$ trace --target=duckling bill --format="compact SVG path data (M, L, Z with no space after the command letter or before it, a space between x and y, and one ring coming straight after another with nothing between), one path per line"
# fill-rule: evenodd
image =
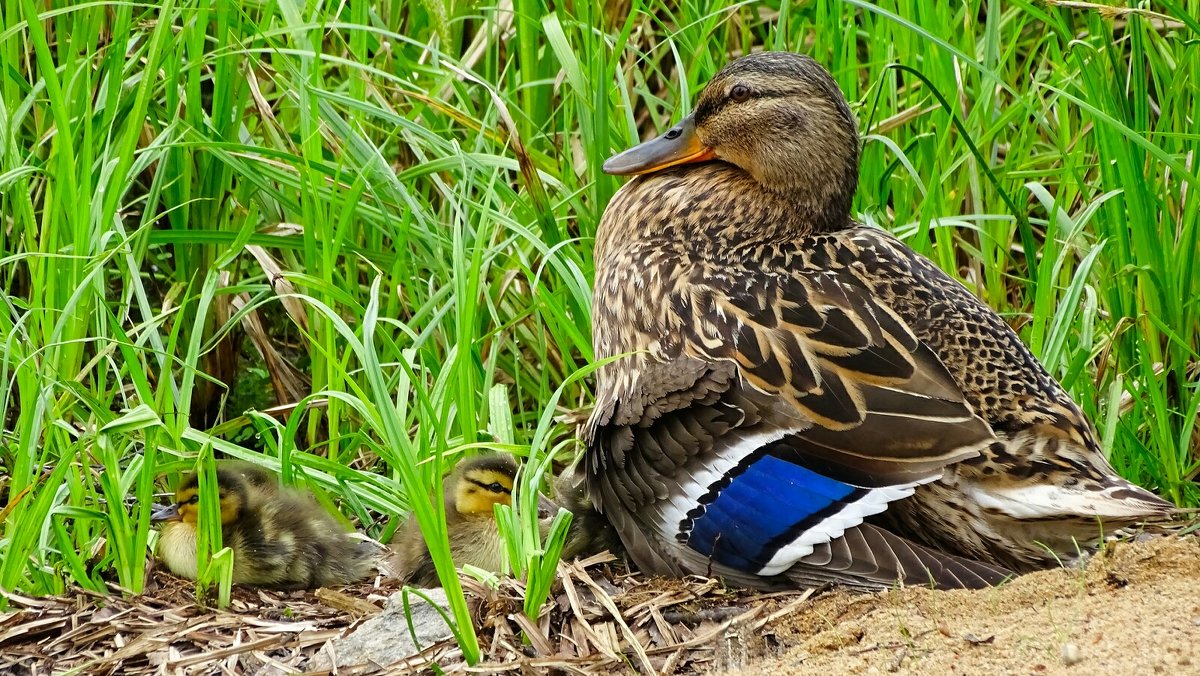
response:
M281 486L274 474L248 463L221 461L216 468L223 545L233 551L233 583L283 589L304 589L353 583L368 577L373 566L370 550L364 544L351 538L344 528L309 495L301 491ZM197 528L199 513L198 475L193 472L184 476L177 487L174 504L155 513L151 519L164 522L156 553L172 572L182 577L196 579L198 571L197 548Z

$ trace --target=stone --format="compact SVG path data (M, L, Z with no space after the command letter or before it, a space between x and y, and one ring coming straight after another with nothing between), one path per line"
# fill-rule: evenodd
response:
M368 665L387 666L412 656L426 648L453 635L449 627L437 609L415 593L409 593L409 604L416 641L410 632L403 599L404 592L397 592L391 596L380 614L365 621L351 633L328 643L307 663L306 669L312 671ZM420 590L448 615L449 605L443 588Z
M1063 644L1061 651L1062 662L1066 666L1072 666L1082 661L1082 654L1078 644L1071 642Z

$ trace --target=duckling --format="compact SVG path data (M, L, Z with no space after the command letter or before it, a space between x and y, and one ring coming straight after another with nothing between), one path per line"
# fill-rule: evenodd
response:
M309 495L301 491L281 486L276 475L253 464L236 461L219 461L216 467L223 545L233 550L233 583L283 589L304 589L357 582L368 576L373 564L369 548L349 537L342 526ZM184 476L177 487L174 504L154 514L153 520L165 522L157 547L157 555L174 574L191 579L197 576L197 526L199 510L198 475L193 472Z
M564 561L608 551L618 556L624 555L620 539L613 527L603 515L597 511L587 494L586 475L580 463L576 462L562 471L553 481L555 503L571 512L572 519L561 556Z
M585 427L589 496L614 525L634 562L647 574L716 574L733 583L770 588L838 583L875 589L901 583L967 588L995 584L1010 574L1069 562L1115 528L1170 515L1173 505L1118 476L1103 455L1091 422L1000 317L950 276L887 232L857 224L849 213L859 173L859 137L853 113L832 76L812 58L788 53L755 53L729 63L701 91L693 112L661 136L610 158L603 167L609 174L636 175L610 201L596 234L593 333L596 360L625 355L599 369L595 408Z
M451 556L457 566L469 565L493 572L500 572L503 566L505 545L495 523L493 506L498 504L511 505L512 492L518 470L518 462L509 454L487 454L463 461L444 482L443 494ZM434 565L423 535L415 518L410 517L391 542L396 555L399 577L416 586L431 587L440 585ZM557 506L540 495L539 508L543 535L547 534Z

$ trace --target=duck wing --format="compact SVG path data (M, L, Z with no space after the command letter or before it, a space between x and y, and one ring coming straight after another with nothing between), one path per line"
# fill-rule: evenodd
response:
M913 493L916 486L940 478L947 466L977 456L980 449L996 441L989 425L976 415L942 364L897 315L851 278L833 272L771 273L732 266L717 270L711 266L686 272L662 305L663 325L656 329L658 354L637 353L602 368L596 407L584 433L589 445L589 491L618 530L634 561L649 572L718 574L747 585L774 586L786 579L811 583L829 580L876 586L902 581L951 587L988 585L1004 577L1005 571L924 548L862 521Z

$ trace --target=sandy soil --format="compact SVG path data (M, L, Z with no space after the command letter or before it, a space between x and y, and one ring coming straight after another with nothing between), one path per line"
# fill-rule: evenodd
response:
M905 589L867 595L842 592L823 595L798 612L780 620L763 640L774 647L774 655L755 659L728 673L749 676L804 673L827 674L1087 674L1200 674L1200 538L1159 538L1137 543L1117 543L1094 557L1086 568L1053 570L1023 576L999 588L979 591L936 592L925 589Z

